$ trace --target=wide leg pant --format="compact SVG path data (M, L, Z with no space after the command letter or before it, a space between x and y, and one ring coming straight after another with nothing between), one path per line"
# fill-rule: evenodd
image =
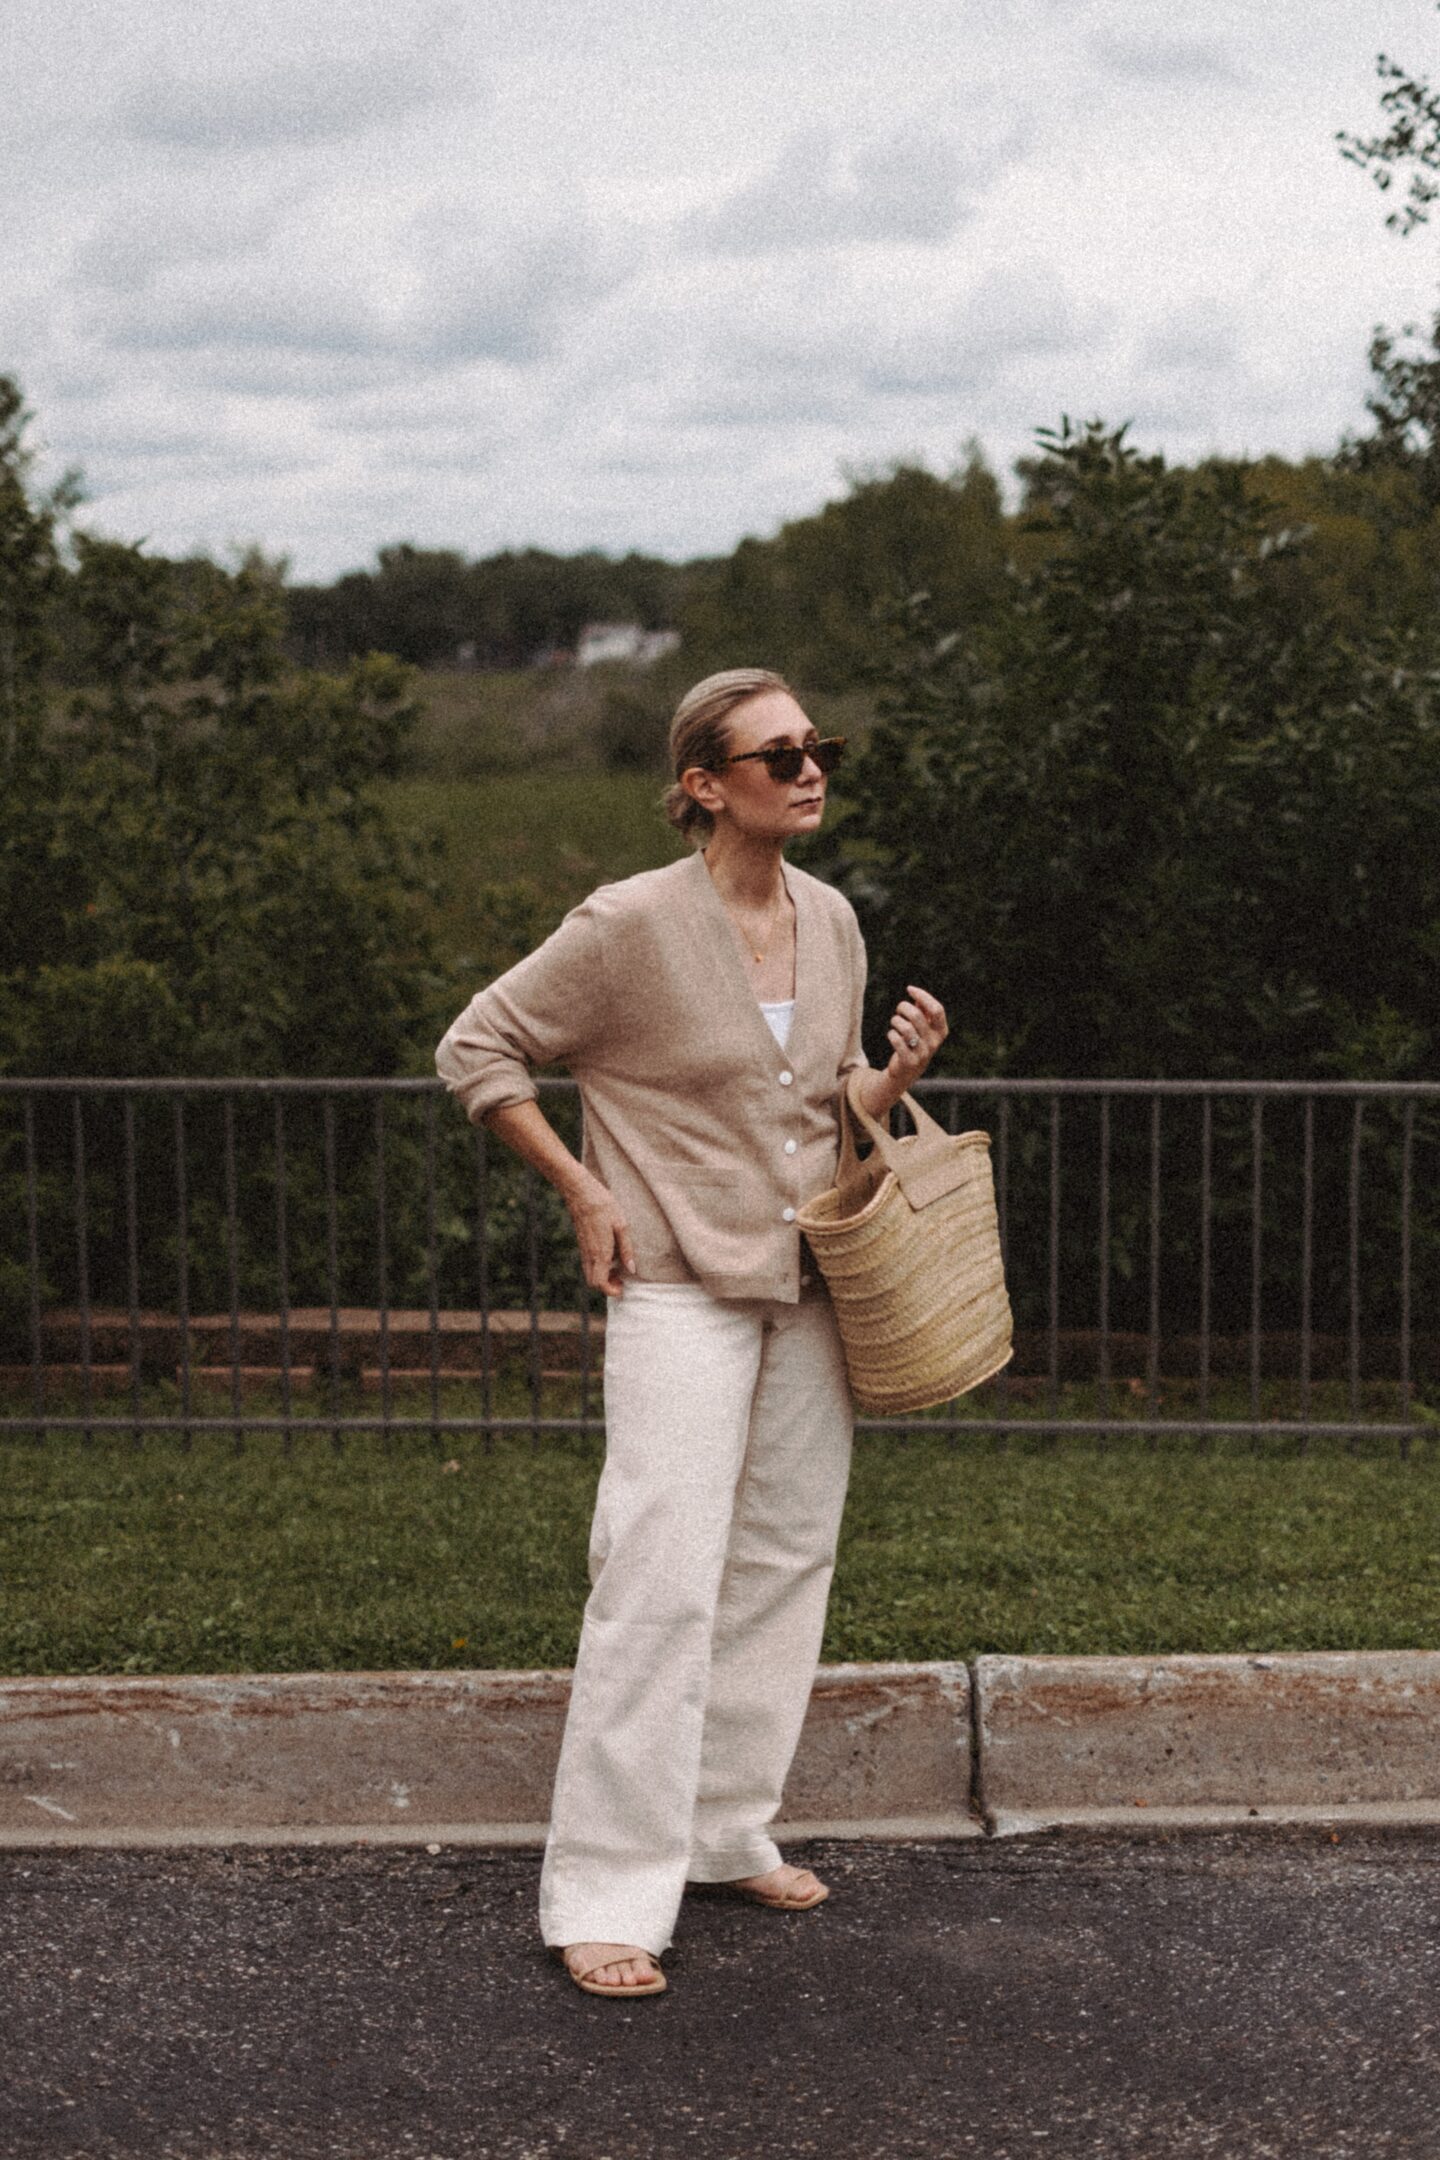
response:
M605 1385L607 1445L589 1551L591 1581L557 1777L541 1885L541 1927L545 1942L620 1941L658 1953L668 1946L686 1880L720 1881L769 1871L781 1857L770 1835L816 1670L849 1468L853 1411L833 1309L821 1285L802 1291L799 1303L715 1300L697 1285L629 1284L607 1314Z

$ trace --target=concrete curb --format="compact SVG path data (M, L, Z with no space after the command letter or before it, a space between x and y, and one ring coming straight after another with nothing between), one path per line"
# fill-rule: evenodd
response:
M1259 1820L1435 1821L1440 1808L1440 1651L1107 1658L981 1657L974 1672L980 1798L989 1829L1001 1833L1053 1823L1132 1825L1141 1811L1158 1825L1204 1821L1207 1826Z
M784 1837L933 1839L1016 1834L1058 1826L1181 1829L1296 1823L1440 1824L1440 1651L1127 1658L980 1657L972 1673L963 1663L836 1665L819 1671L779 1824ZM541 1843L570 1684L567 1672L467 1672L0 1679L0 1846L369 1843L524 1846Z
M0 1844L370 1841L517 1844L542 1843L570 1683L568 1672L462 1672L0 1679ZM819 1672L786 1794L785 1835L954 1837L982 1833L971 1807L970 1674L963 1664L834 1665Z

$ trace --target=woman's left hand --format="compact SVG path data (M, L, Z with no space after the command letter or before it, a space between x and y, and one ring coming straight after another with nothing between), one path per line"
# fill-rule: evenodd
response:
M915 985L907 985L908 996L899 1002L887 1032L893 1051L886 1070L887 1077L903 1092L922 1076L948 1034L948 1023L943 1005L930 993Z

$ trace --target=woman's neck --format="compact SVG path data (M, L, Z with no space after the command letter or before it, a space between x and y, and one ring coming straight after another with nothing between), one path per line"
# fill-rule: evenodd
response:
M748 836L720 821L704 850L704 861L721 898L739 906L760 909L776 904L783 890L783 840Z

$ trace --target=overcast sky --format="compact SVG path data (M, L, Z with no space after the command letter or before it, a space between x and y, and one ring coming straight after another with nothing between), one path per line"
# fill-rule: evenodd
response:
M1440 222L1402 241L1385 230L1383 198L1334 148L1334 130L1378 124L1377 50L1440 78L1440 17L1429 0L388 0L0 0L0 366L20 374L52 469L78 462L91 492L84 522L171 553L259 542L307 577L329 577L397 538L484 554L508 545L709 553L818 507L850 468L918 454L945 470L974 436L1002 470L1060 413L1132 420L1137 441L1173 456L1324 450L1362 419L1370 327L1431 316L1440 295Z

